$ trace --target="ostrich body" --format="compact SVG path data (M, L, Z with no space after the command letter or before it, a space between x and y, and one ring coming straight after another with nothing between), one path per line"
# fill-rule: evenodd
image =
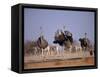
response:
M37 41L37 44L40 49L42 49L42 56L43 54L44 51L43 50L48 46L48 42L45 40L43 36L40 36Z
M89 40L85 38L81 38L79 39L82 49L85 50L88 48L89 48Z
M71 33L68 31L64 31L64 32L61 30L57 30L56 34L55 35L55 41L54 39L53 43L58 44L61 46L67 48L65 49L69 49L72 50L69 48L72 48L73 38L72 37L72 33ZM63 48L63 50L64 50L64 49Z

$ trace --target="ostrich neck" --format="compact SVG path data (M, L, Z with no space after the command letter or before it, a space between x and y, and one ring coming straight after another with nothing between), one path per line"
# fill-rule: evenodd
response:
M41 39L41 43L44 43L44 39L42 37Z

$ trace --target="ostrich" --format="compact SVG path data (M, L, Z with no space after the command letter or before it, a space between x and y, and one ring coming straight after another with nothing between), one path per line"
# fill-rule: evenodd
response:
M58 29L56 33L55 34L55 38L54 36L55 40L52 42L56 44L58 43L60 46L63 46L64 40L65 42L65 37L63 32L61 32L63 31Z
M48 46L48 42L47 42L42 34L42 31L41 34L37 41L37 44L40 49L42 49L42 57L43 55L44 49ZM43 27L40 27L40 31L42 28Z
M42 49L42 56L43 54L44 49L48 46L48 42L45 40L43 36L40 36L37 41L38 47Z
M65 40L64 44L65 48L66 49L68 49L71 53L72 49L73 39L73 36L71 32L64 30Z
M72 33L70 33L70 32L65 30L64 32L61 30L57 30L56 34L55 32L55 38L54 36L55 40L54 39L53 43L58 44L61 46L67 48L65 49L70 49L70 51L71 51L73 40ZM64 28L65 28L65 27L64 26ZM64 51L64 48L63 49Z
M87 33L85 33L85 37L84 38L80 38L79 40L82 48L82 50L87 50L89 48L89 44L90 42L88 38L86 37Z

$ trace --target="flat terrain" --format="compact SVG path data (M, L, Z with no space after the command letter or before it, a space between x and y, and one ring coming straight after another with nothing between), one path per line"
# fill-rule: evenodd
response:
M28 61L30 62L24 62L24 69L31 69L42 68L46 68L59 67L66 67L79 66L83 66L94 65L94 57L86 57L84 58L72 59L58 60L47 61L37 62Z

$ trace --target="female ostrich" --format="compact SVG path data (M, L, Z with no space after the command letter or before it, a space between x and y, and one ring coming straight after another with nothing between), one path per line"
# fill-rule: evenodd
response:
M48 46L48 42L47 42L42 34L41 34L37 41L37 44L40 49L42 49L42 57L43 55L44 49ZM40 26L40 31L42 29ZM41 31L41 33L42 33L42 32Z

